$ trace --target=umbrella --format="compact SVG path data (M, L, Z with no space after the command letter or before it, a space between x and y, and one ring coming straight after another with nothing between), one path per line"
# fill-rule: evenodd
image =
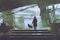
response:
M29 23L28 26L29 28L33 28L32 27Z

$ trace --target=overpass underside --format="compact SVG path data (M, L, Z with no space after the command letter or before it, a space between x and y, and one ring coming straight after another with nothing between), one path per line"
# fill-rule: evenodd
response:
M34 4L38 4L43 7L45 4L45 6L49 5L56 4L60 3L60 0L28 0L30 1L26 0L0 0L0 11L6 10L10 10L15 8L20 7L27 5Z

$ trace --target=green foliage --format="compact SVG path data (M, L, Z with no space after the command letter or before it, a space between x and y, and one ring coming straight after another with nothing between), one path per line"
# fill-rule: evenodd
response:
M2 15L4 22L12 26L14 22L13 18L13 14L12 16L11 11L4 11L3 10Z

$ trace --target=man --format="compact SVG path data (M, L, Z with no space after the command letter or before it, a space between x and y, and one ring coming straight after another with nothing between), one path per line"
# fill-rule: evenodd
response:
M37 19L35 15L33 21L33 23L32 21L34 28L34 30L36 30L37 24Z

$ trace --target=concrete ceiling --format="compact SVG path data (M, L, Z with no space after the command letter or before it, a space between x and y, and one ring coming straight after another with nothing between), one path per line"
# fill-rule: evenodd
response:
M52 4L60 3L60 0L0 0L0 11L10 10L16 8L21 7L27 5L39 3L42 5L43 4L49 5Z
M36 1L32 0L0 0L0 11L4 11L2 10L6 11L4 10L9 10L19 7L32 4L36 3Z

